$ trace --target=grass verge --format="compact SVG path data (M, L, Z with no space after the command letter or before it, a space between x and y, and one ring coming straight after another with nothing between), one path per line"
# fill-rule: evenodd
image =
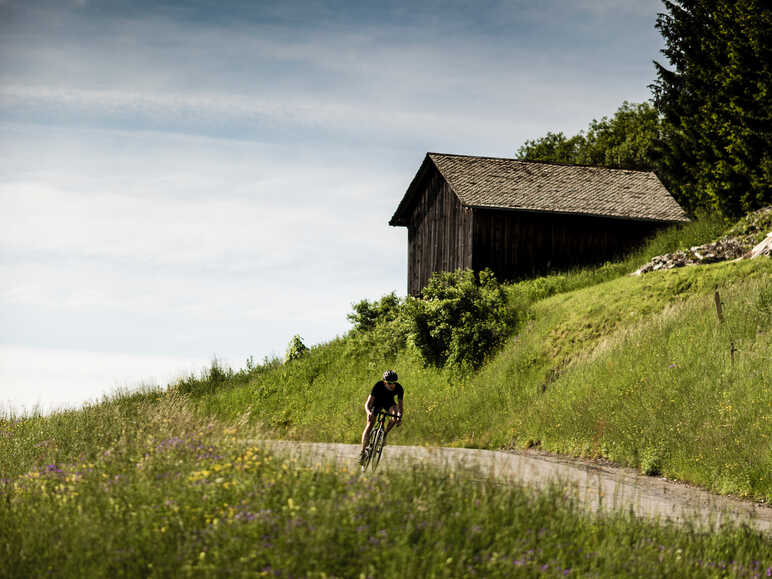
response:
M345 468L307 467L242 442L256 433L249 426L197 418L184 398L155 392L90 407L86 412L3 421L0 440L4 476L0 501L0 547L3 559L0 576L140 576L387 577L550 576L754 577L772 572L772 540L745 527L725 526L709 534L691 526L656 525L623 514L596 516L584 512L564 489L557 486L543 493L495 484L464 471L451 476L424 468L384 475L365 476Z

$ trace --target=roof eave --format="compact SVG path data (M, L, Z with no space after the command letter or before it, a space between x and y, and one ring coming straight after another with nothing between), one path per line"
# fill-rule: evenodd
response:
M475 210L486 210L534 213L556 215L595 217L632 221L659 223L669 223L673 224L680 223L686 223L691 220L684 215L683 218L660 218L636 216L615 215L609 214L574 211L566 211L543 209L520 207L513 207L486 205L464 205Z
M408 226L409 209L417 193L418 186L426 174L429 164L436 166L427 153L419 168L407 189L395 212L389 222L389 226Z

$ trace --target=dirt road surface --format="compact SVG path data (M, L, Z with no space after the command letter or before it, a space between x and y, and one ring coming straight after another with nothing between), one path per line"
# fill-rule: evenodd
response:
M601 511L614 509L631 510L638 516L654 519L682 522L687 519L712 528L727 520L743 522L772 536L772 506L713 494L698 488L657 477L643 476L635 470L528 451L518 452L436 447L386 445L378 471L399 468L409 468L413 465L428 464L450 470L465 468L473 470L475 476L498 481L518 483L530 487L543 487L556 481L572 489L578 499L592 511ZM311 465L331 462L352 469L358 469L359 446L350 444L266 441L252 441L263 445L277 453L293 456L300 461Z

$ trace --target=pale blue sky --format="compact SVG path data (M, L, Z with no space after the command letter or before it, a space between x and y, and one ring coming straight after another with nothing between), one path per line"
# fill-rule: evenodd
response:
M291 336L298 332L310 346L347 332L346 315L355 301L406 289L406 230L387 226L388 221L427 151L512 157L523 141L553 131L578 132L593 118L612 114L623 101L646 101L662 41L653 27L660 2L636 0L425 2L359 2L320 0L301 2L157 2L0 0L0 365L0 403L18 408L79 403L119 386L166 380L206 365L213 355L238 368L248 356L282 355Z

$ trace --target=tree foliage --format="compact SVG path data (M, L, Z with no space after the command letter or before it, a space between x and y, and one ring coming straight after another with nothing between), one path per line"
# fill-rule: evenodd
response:
M714 208L727 217L737 217L772 202L772 72L772 11L764 0L663 0L667 11L659 15L656 26L666 41L665 53L671 68L655 62L658 79L652 86L655 104L664 117L664 131L661 175L679 201L692 209L699 206Z
M656 148L661 135L661 121L657 110L649 103L636 104L625 101L611 118L603 117L599 120L594 119L586 131L568 138L561 132L556 133L548 132L546 136L533 140L528 140L517 152L518 159L527 160L603 166L607 167L640 170L656 170Z
M531 161L538 161L573 164L580 164L583 149L586 145L586 140L583 133L567 138L562 131L557 133L549 132L543 137L532 140L528 140L517 150L517 159Z

